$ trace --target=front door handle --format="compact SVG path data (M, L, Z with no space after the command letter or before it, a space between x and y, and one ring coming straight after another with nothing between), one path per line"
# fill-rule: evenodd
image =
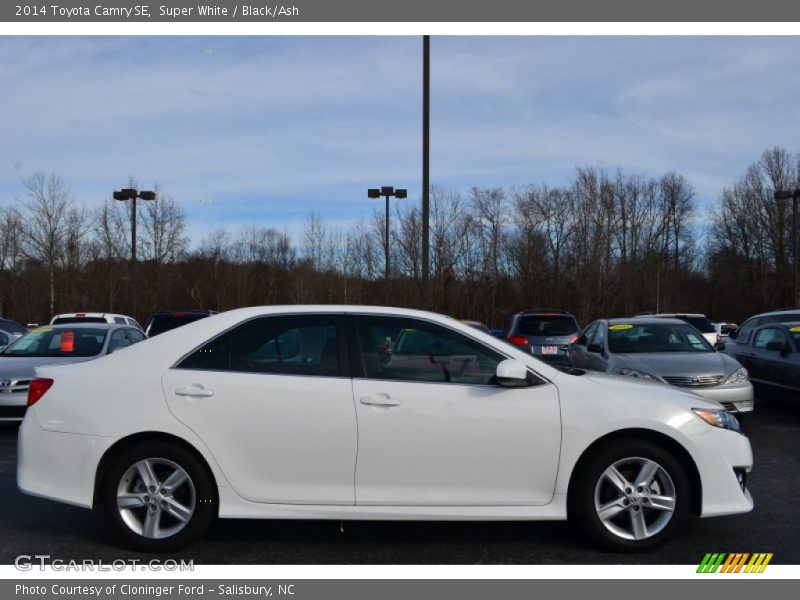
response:
M390 407L401 405L401 403L398 399L394 398L387 394L380 393L374 395L363 397L359 400L362 404L367 405Z
M192 397L214 397L214 390L206 389L201 386L191 385L193 386L180 387L175 389L174 393L179 396Z

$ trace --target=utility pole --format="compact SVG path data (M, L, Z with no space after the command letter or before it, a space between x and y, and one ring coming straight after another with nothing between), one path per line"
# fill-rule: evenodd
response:
M136 254L137 246L137 198L147 201L155 200L156 196L155 192L151 191L140 191L130 188L127 188L112 192L114 200L121 201L131 200L131 276L132 288L131 292L133 308L131 317L138 320L137 313L137 298L138 294L136 272L137 258Z
M430 135L430 35L423 35L423 127L422 162L422 257L423 308L429 311L432 307L430 276L430 157L429 149Z
M391 186L384 186L380 188L372 188L368 189L368 197L374 199L385 197L385 217L384 240L385 262L385 297L387 306L391 303L390 286L390 210L389 199L393 196L399 199L403 199L407 197L407 189L395 189Z

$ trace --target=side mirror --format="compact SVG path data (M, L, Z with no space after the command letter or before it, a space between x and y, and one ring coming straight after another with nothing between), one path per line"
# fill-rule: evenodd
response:
M601 345L597 344L591 344L587 346L587 351L592 353L601 354L603 353L603 348Z
M737 328L728 332L728 337L732 339L735 339L739 337L739 329Z
M724 342L718 342L714 344L714 349L719 352L720 352L724 351L726 347Z
M497 365L496 374L497 383L505 387L523 387L529 385L527 366L521 361L514 359L507 359L502 361Z

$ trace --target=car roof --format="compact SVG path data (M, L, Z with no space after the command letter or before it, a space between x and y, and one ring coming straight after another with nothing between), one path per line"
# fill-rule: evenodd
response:
M601 319L606 322L610 325L621 324L632 324L645 325L649 324L653 325L658 324L667 324L686 325L686 322L680 319L675 318L651 316L641 316L637 317L625 318Z
M800 314L800 308L790 308L788 309L784 309L776 310L760 313L753 315L750 318L785 314L789 313Z
M135 329L135 327L127 324L92 322L81 323L80 321L76 323L45 325L35 328L29 331L34 331L44 329L61 330L65 330L78 328L87 329L95 329L110 330L120 328L131 328Z
M57 318L70 317L114 317L133 318L126 315L114 313L102 312L70 312L68 313L62 313L54 315L53 319Z
M769 323L761 325L756 329L773 328L777 327L782 328L800 327L800 321L789 321L785 322Z
M667 318L678 315L682 316L691 317L706 317L706 315L702 313L680 312L670 312L666 313L658 313L653 316L660 318Z

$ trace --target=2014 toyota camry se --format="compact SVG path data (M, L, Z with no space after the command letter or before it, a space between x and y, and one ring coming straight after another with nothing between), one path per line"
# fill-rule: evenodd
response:
M649 550L673 536L692 513L703 517L748 512L754 505L745 481L752 464L751 446L733 417L719 405L681 389L576 369L558 370L498 339L448 317L414 310L352 306L274 306L234 310L214 315L90 363L39 368L29 391L29 406L19 437L18 485L24 492L88 508L103 502L112 526L133 546L148 551L171 551L199 537L215 517L380 520L574 520L595 540L617 550Z

